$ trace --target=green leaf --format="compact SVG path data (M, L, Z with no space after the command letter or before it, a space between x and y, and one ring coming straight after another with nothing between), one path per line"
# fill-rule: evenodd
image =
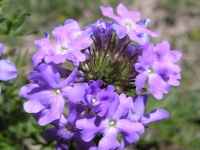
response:
M13 19L14 19L18 18L21 13L21 11L23 10L19 9L18 10L17 9L11 17Z
M1 18L0 21L1 24L3 22L6 21L6 18Z
M21 18L14 22L13 21L12 30L15 30L19 28L25 20L26 18L25 17L21 17Z
M6 34L9 35L12 25L12 21L7 21L6 24L7 27Z
M36 30L34 31L23 29L22 30L12 34L14 36L21 36L33 34L37 34L39 32Z

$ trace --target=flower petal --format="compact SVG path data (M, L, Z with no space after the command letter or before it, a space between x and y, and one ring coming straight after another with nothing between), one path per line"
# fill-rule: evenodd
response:
M139 138L138 134L140 134L144 132L144 126L141 124L137 122L132 122L126 119L122 119L117 121L117 126L119 133L121 133L127 141L131 143L135 142L139 140Z
M138 119L137 121L139 121L143 116L146 105L148 98L148 94L140 94L142 95L138 95L134 96L133 101L133 105L132 110L134 114L135 115L136 115Z
M148 114L145 114L141 120L141 123L144 125L148 124L152 122L156 122L167 118L169 117L169 113L165 110L163 109L156 109L152 111Z
M0 80L7 81L17 77L17 70L15 64L14 64L8 60L4 59L0 60Z
M47 140L49 141L53 141L57 139L56 134L57 136L57 129L55 128L49 128L51 129L47 129L44 133L43 137Z
M76 122L76 124L77 128L82 130L81 132L81 136L83 140L87 142L93 139L93 137L97 134L103 133L107 126L106 126L104 122L105 122L103 118L101 117L96 116L96 117L92 115L88 115L83 119L81 119Z
M42 117L38 119L38 124L42 126L44 126L50 123L55 120L60 118L64 108L65 103L64 99L60 96L57 96L53 101L51 104L50 109L49 107L49 112L47 113Z
M140 91L145 85L145 81L147 80L148 76L149 75L145 72L144 72L142 73L141 73L137 75L135 80L136 88L136 92Z
M113 149L111 150L117 149L120 145L116 138L118 133L116 129L108 129L108 133L107 131L104 136L99 142L98 149L96 150L104 150Z
M85 93L86 88L86 84L84 83L77 83L73 84L73 85L62 88L62 96L70 101L75 103L82 100L83 97Z
M108 17L117 21L117 22L121 22L119 21L121 20L118 16L114 15L113 9L110 7L104 8L106 7L100 6L100 8L104 16Z
M51 89L57 88L60 82L60 76L57 70L51 66L46 64L40 64L42 65L38 66L36 70L38 71L34 71L30 72L29 77L32 80L39 80L43 82L49 87L53 88Z

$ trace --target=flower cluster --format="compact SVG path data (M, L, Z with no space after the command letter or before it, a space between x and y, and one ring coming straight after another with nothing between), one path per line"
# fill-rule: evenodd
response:
M3 58L3 59L0 60L0 80L5 81L7 81L17 77L17 70L15 64L14 64L8 60ZM4 47L2 43L0 43L0 57L3 52L4 48ZM0 94L1 92L1 86L0 88Z
M139 135L145 131L147 124L168 118L169 114L165 109L155 109L146 115L144 113L148 98L147 90L157 99L162 99L164 93L168 93L170 85L175 86L179 85L180 74L181 68L174 63L181 59L181 52L175 50L171 51L169 43L164 41L154 46L150 41L149 36L157 38L158 34L146 29L149 19L140 20L140 12L129 11L123 4L119 4L117 11L118 15L115 15L111 7L106 8L101 6L101 10L104 16L109 17L115 21L106 22L100 18L96 23L88 25L82 31L77 22L72 19L67 20L64 24L54 28L52 34L55 39L55 43L51 43L49 33L45 33L45 37L40 40L35 40L35 45L38 49L37 53L33 55L34 70L30 72L29 77L33 82L22 87L19 93L21 97L28 99L24 104L24 108L27 113L31 113L39 125L44 126L50 124L55 126L45 131L44 139L57 142L56 149L63 150L69 150L71 141L75 142L77 149L86 150L108 150L123 149L129 145L135 143L139 140ZM64 68L66 62L70 62L74 69ZM144 86L146 81L148 81L148 87ZM131 92L135 96L129 96Z

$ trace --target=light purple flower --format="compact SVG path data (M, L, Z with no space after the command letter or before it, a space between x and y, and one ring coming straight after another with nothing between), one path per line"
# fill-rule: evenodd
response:
M55 64L59 64L64 62L67 59L71 61L72 61L75 66L78 66L79 62L79 61L83 61L87 60L85 54L80 51L87 48L92 44L92 40L90 37L91 28L85 28L87 29L81 31L79 26L77 22L74 20L70 19L65 22L64 26L59 26L53 29L52 33L55 39L56 39L56 43L55 44L51 44L50 40L48 38L44 38L40 40L36 40L35 42L35 46L39 48L39 50L35 55L41 59L39 60L43 59L47 63L54 62Z
M0 60L0 80L5 81L7 81L13 79L17 77L17 70L15 64L14 64L8 60L4 59Z
M118 23L113 24L113 27L117 34L119 38L123 38L127 33L129 37L130 37L130 39L139 43L140 44L144 44L144 43L143 39L137 36L138 35L144 33L145 33L153 37L157 37L158 35L158 34L151 31L140 25L136 24L140 19L140 13L138 12L128 11L128 10L123 4L119 4L117 8L117 12L119 16L116 16L114 13L112 8L110 7L105 8L105 7L102 6L100 7L103 14L103 15L113 19Z
M107 114L106 113L106 118L90 115L87 116L83 119L78 120L76 124L78 128L82 130L81 133L81 137L82 137L84 141L90 141L95 135L99 134L103 134L103 138L99 141L98 150L105 150L109 149L113 150L118 148L120 147L120 143L118 142L116 138L119 132L120 133L121 133L123 137L122 139L123 141L121 147L121 149L123 149L125 145L124 143L133 143L140 139L139 138L138 134L139 134L143 133L144 129L143 125L137 122L132 122L129 120L124 118L124 117L132 107L132 98L130 97L126 98L126 94L122 94L119 96L119 100L117 99L111 103L110 107Z
M4 59L0 60L0 80L5 81L7 81L13 79L17 77L17 70L15 64L14 64L8 60L7 59ZM0 55L2 54L4 47L2 43L0 43Z
M158 62L158 60L155 54L155 47L152 45L154 44L147 44L144 49L142 53L142 56L139 56L138 61L139 62L135 64L135 68L138 73L139 73L136 77L136 91L142 90L141 89L144 87L145 83L145 82L148 78L148 86L149 90L155 98L160 99L162 99L163 95L163 93L168 93L169 91L169 86L167 82L168 81L170 76L173 75L180 73L181 69L180 67L174 64L172 63L174 62Z
M79 83L72 84L75 80L76 74L76 69L71 73L69 77L64 80L65 81L60 82L60 76L56 69L49 65L43 64L38 67L37 66L37 71L33 71L29 74L29 78L32 80L38 80L42 83L41 84L37 84L33 83L32 84L28 84L21 88L19 94L21 97L29 99L30 100L24 103L24 108L26 112L34 114L34 113L38 113L40 114L37 120L39 124L43 126L59 118L60 118L61 115L63 111L65 102L64 98L69 99L67 100L74 103L82 98L84 94L85 90L85 84Z

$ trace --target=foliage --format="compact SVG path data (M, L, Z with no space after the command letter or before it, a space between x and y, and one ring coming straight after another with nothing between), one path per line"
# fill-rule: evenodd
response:
M21 36L25 35L36 34L37 32L38 31L34 31L25 29L20 29L20 27L24 22L29 15L30 17L30 14L28 13L22 13L22 10L18 9L12 15L8 17L4 16L5 15L0 16L0 33L1 35L16 36ZM5 4L10 0L1 0L0 3L0 15L3 14L5 8Z

